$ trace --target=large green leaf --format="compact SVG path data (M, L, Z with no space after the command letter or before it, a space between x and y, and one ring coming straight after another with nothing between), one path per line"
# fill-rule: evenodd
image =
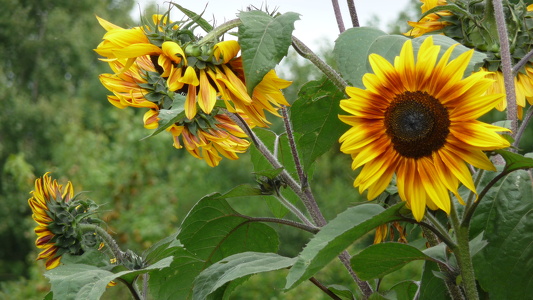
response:
M401 219L399 211L404 205L404 203L399 203L385 210L381 205L373 204L363 204L347 209L326 225L315 235L298 256L298 260L291 269L287 277L286 289L289 289L306 280L312 276L337 256L356 240L376 227L382 224Z
M206 269L196 278L193 293L193 299L202 300L207 298L208 296L227 283L240 278L247 277L254 274L289 268L294 262L296 258L290 258L271 253L244 252L230 256L212 265Z
M484 237L488 243L485 247L474 256L474 266L478 280L482 288L487 291L492 299L527 299L533 292L533 238L533 192L531 174L523 170L519 170L507 175L494 186L481 201L472 219L471 236L475 236L484 230ZM484 186L497 174L489 172L480 185Z
M383 243L372 245L368 247L352 257L351 260L352 268L361 280L369 280L382 277L405 266L406 264L415 260L434 260L418 249L412 246L404 244L390 242L392 243Z
M251 95L256 85L260 83L265 75L276 66L287 53L292 41L292 33L294 29L294 22L299 19L299 14L291 12L286 13L273 17L264 12L255 10L255 11L240 12L239 17L243 24L239 26L239 43L240 43L247 89L249 94Z
M333 145L337 145L339 137L350 127L339 120L338 114L342 113L339 104L344 95L337 87L325 78L323 79L309 82L301 88L298 94L298 98L291 107L291 118L293 125L294 131L301 135L297 142L298 149L301 154L302 162L304 166L304 170L309 170L313 162L320 156L329 150Z
M367 65L368 57L368 53L370 46L377 38L386 34L386 33L378 29L370 27L355 27L347 30L340 34L335 43L333 52L339 71L344 79L356 87L364 88L362 81L363 75L368 72Z
M206 268L220 260L231 255L246 251L263 252L276 252L279 244L277 234L274 229L265 224L252 222L231 208L227 201L218 194L212 194L201 199L193 208L184 220L177 238L182 243L184 248L178 248L174 256L174 260L170 267L154 273L150 276L150 290L155 299L191 299L194 279Z
M426 261L424 265L424 269L422 275L420 283L420 293L419 300L448 300L450 299L447 292L447 288L443 280L435 276L434 272L440 272L438 265L432 261Z
M138 275L151 272L168 267L172 261L172 257L167 257L143 269L137 270L131 270L114 273L94 266L81 264L72 264L60 266L46 272L45 275L50 281L52 286L51 288L55 299L95 300L99 299L105 291L109 282L121 277Z

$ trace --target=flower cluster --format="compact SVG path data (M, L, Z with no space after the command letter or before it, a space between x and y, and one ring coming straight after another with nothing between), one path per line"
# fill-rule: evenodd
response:
M147 108L144 118L144 126L149 129L166 130L172 134L175 148L185 147L194 157L205 160L212 167L218 165L223 156L233 160L238 158L237 153L244 153L251 143L246 140L246 135L229 116L227 112L239 115L251 127L266 127L271 123L266 119L265 111L278 116L277 108L289 105L280 90L289 86L290 82L277 77L275 71L271 70L255 88L251 96L247 92L241 57L237 57L241 47L236 40L217 42L200 40L189 30L193 22L170 22L166 16L154 15L151 24L124 29L98 17L100 24L107 32L95 50L109 64L114 73L100 75L100 79L103 85L114 94L107 98L114 105L120 108L131 107Z
M82 234L77 229L78 224L91 223L93 220L86 218L95 212L96 206L91 200L79 200L74 194L71 181L64 187L54 180L46 173L42 177L37 179L35 183L35 190L31 192L32 196L28 201L33 213L32 217L38 225L35 229L37 239L35 243L38 248L42 250L38 256L38 260L43 259L47 260L45 264L47 269L52 269L56 267L60 264L61 256L66 253L73 255L81 255L84 251L84 247L95 247L99 244L95 235L91 234Z
M475 193L477 191L466 163L482 169L495 170L494 166L482 151L509 147L509 142L499 134L507 129L483 123L476 119L494 108L501 100L502 94L485 94L486 89L492 85L492 80L487 78L488 72L478 72L463 79L463 75L474 50L464 53L449 62L454 47L450 47L437 62L440 46L434 45L431 35L421 44L415 61L412 42L408 40L392 64L378 54L371 54L369 60L374 73L366 73L362 79L366 89L349 87L345 90L351 99L341 100L341 108L351 115L340 116L342 121L352 126L340 139L342 152L349 154L353 157L352 169L363 167L354 184L361 192L368 190L368 200L374 199L385 190L395 174L399 194L402 200L406 201L416 220L420 221L424 215L426 207L450 212L450 191L462 202L458 190L459 182Z
M474 2L458 0L449 3L445 0L419 0L423 3L421 10L424 16L417 22L408 22L413 28L404 35L416 37L429 33L441 33L453 39L466 46L482 51L488 55L481 72L490 71L494 73L488 76L494 80L494 84L488 89L487 93L504 93L504 82L501 67L500 51L498 35L495 31L496 26L492 1L478 1ZM513 63L517 63L529 51L533 49L533 36L530 29L533 25L533 4L527 6L521 1L510 1L504 5L514 12L508 14L506 22L509 32L513 34L510 47ZM518 117L522 118L523 109L526 105L526 100L533 105L533 64L527 63L517 74L514 78L516 97L518 108ZM495 107L501 111L505 110L507 105L506 97Z

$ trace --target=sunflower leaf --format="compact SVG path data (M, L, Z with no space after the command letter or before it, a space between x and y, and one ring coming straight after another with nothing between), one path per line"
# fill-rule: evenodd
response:
M298 256L298 259L289 272L287 278L286 289L289 289L308 279L325 266L356 240L376 227L382 224L401 219L399 211L404 205L403 201L385 210L381 205L373 204L362 204L348 209L340 214L326 225L315 235Z
M160 109L158 117L159 121L158 120L159 125L157 129L149 135L141 139L142 140L152 137L160 133L177 122L181 120L185 117L184 105L185 101L185 96L177 94L175 94L171 109Z
M355 27L347 30L340 34L335 43L333 54L340 72L343 78L354 86L361 88L364 88L362 81L363 75L369 71L367 67L368 56L363 54L367 54L371 44L379 37L388 34L378 29L370 27Z
M213 30L213 26L208 23L203 17L202 19L203 12L199 15L196 13L183 7L176 3L171 3L187 16L190 18L201 27L204 31L209 32ZM205 13L205 8L204 11Z
M527 299L533 292L533 285L531 285L531 274L533 274L533 264L531 258L533 254L533 203L533 188L530 173L523 170L517 170L507 175L495 184L481 201L474 214L471 224L470 236L474 237L483 231L487 243L473 258L476 275L481 287L489 293L491 299ZM493 179L498 173L487 173L480 184L480 189Z
M506 163L504 170L504 171L509 172L511 172L520 169L526 169L533 168L533 158L523 156L509 151L503 150L497 150L493 151L501 155L504 159Z
M150 289L154 299L190 299L194 287L193 282L200 273L214 263L231 255L246 251L261 252L277 252L279 243L277 233L272 228L265 224L249 222L249 220L234 210L220 194L216 193L202 198L191 210L183 222L177 238L183 245L174 255L174 260L169 268L154 272L150 277ZM217 289L217 297L225 294L235 286L229 284L223 289Z
M382 243L369 246L351 258L351 265L357 275L363 280L369 280L382 277L401 268L411 261L420 260L434 260L418 249L410 245L388 242L390 243Z
M257 11L240 12L239 17L242 22L238 29L245 77L247 90L251 96L254 89L262 80L265 75L276 66L287 53L292 41L292 33L294 29L294 22L299 19L299 14L290 12L273 17L263 11Z
M192 299L205 299L227 283L240 278L246 278L254 274L284 269L290 267L294 263L295 258L286 257L273 253L243 252L225 258L202 271L195 281Z
M298 98L294 103L290 109L294 131L302 135L297 141L298 149L301 153L304 170L310 170L312 165L316 159L328 151L332 146L337 144L338 140L342 133L348 130L349 126L339 120L338 115L342 113L339 103L345 94L338 90L332 82L325 78L323 79L309 82L302 87L298 94Z
M253 186L249 184L243 184L238 186L237 186L232 189L221 196L223 198L243 197L246 196L254 196L261 195L261 189L256 186Z
M419 300L447 300L450 298L447 294L447 288L443 280L435 276L434 272L440 272L438 265L432 261L425 261L424 266L420 283Z
M60 266L46 272L45 275L51 282L51 289L56 299L75 300L96 300L100 298L106 290L108 283L122 277L139 275L145 273L150 273L168 267L174 258L167 257L145 268L138 270L131 270L115 273L89 265L79 264L72 264Z

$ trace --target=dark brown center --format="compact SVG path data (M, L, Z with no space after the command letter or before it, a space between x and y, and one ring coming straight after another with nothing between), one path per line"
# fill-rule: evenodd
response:
M447 109L436 99L427 93L419 91L413 92L407 91L396 96L388 108L385 113L385 120L386 132L391 139L395 150L403 157L413 158L417 159L422 157L431 156L432 152L437 150L444 146L449 132L450 121Z

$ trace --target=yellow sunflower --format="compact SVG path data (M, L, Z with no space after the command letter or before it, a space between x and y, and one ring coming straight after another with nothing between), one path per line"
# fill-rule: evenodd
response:
M37 236L36 245L39 249L43 249L38 256L36 260L45 259L46 269L53 269L59 265L63 250L61 246L57 244L57 236L50 230L50 226L56 223L49 207L60 202L69 202L73 197L73 188L71 182L68 182L65 188L54 180L46 172L42 178L38 178L35 183L35 190L31 192L32 196L28 201L33 213L32 217L38 225L34 228Z
M424 17L417 22L408 21L408 24L413 27L409 32L405 33L406 36L417 37L421 36L427 33L439 30L451 24L450 22L440 20L442 16L450 16L453 14L449 11L441 11L437 13L432 13ZM423 4L421 8L422 13L426 13L429 10L434 8L438 6L442 6L447 4L447 0L420 0Z
M533 104L533 65L527 64L523 73L519 72L514 78L516 100L517 102L517 109L518 117L522 120L523 109L526 105L526 99L530 105ZM504 97L500 103L495 107L500 111L504 111L507 107L507 99L505 95L505 87L503 74L500 70L495 72L491 73L486 77L494 80L493 84L487 89L487 93L491 94L503 93ZM486 72L486 68L481 68L482 72Z
M493 81L486 78L487 72L478 72L462 78L474 50L467 51L449 62L453 46L448 49L437 62L440 46L434 45L431 35L421 45L415 62L412 41L408 41L403 45L400 55L395 58L394 65L377 54L370 54L369 61L374 73L364 74L363 81L366 89L349 87L345 90L351 99L341 100L341 108L351 115L339 116L342 121L352 126L340 139L342 152L349 154L353 157L352 169L363 167L354 184L361 192L368 190L368 199L372 200L384 191L395 173L399 195L411 210L417 222L423 218L426 207L450 212L450 191L462 202L458 192L459 182L472 191L476 191L467 163L475 167L490 170L496 170L483 151L508 147L510 143L497 133L507 129L483 123L476 119L492 109L501 101L502 95L484 94Z
M222 159L221 155L232 160L238 159L237 153L243 153L248 149L250 142L246 140L247 136L238 125L233 122L226 114L213 114L209 115L201 112L192 120L183 120L173 124L165 130L172 134L175 148L180 149L184 147L190 154L199 159L204 159L209 166L214 167L218 165ZM158 127L158 111L154 110L149 110L144 117L145 128L154 129ZM245 115L240 115L245 119Z

